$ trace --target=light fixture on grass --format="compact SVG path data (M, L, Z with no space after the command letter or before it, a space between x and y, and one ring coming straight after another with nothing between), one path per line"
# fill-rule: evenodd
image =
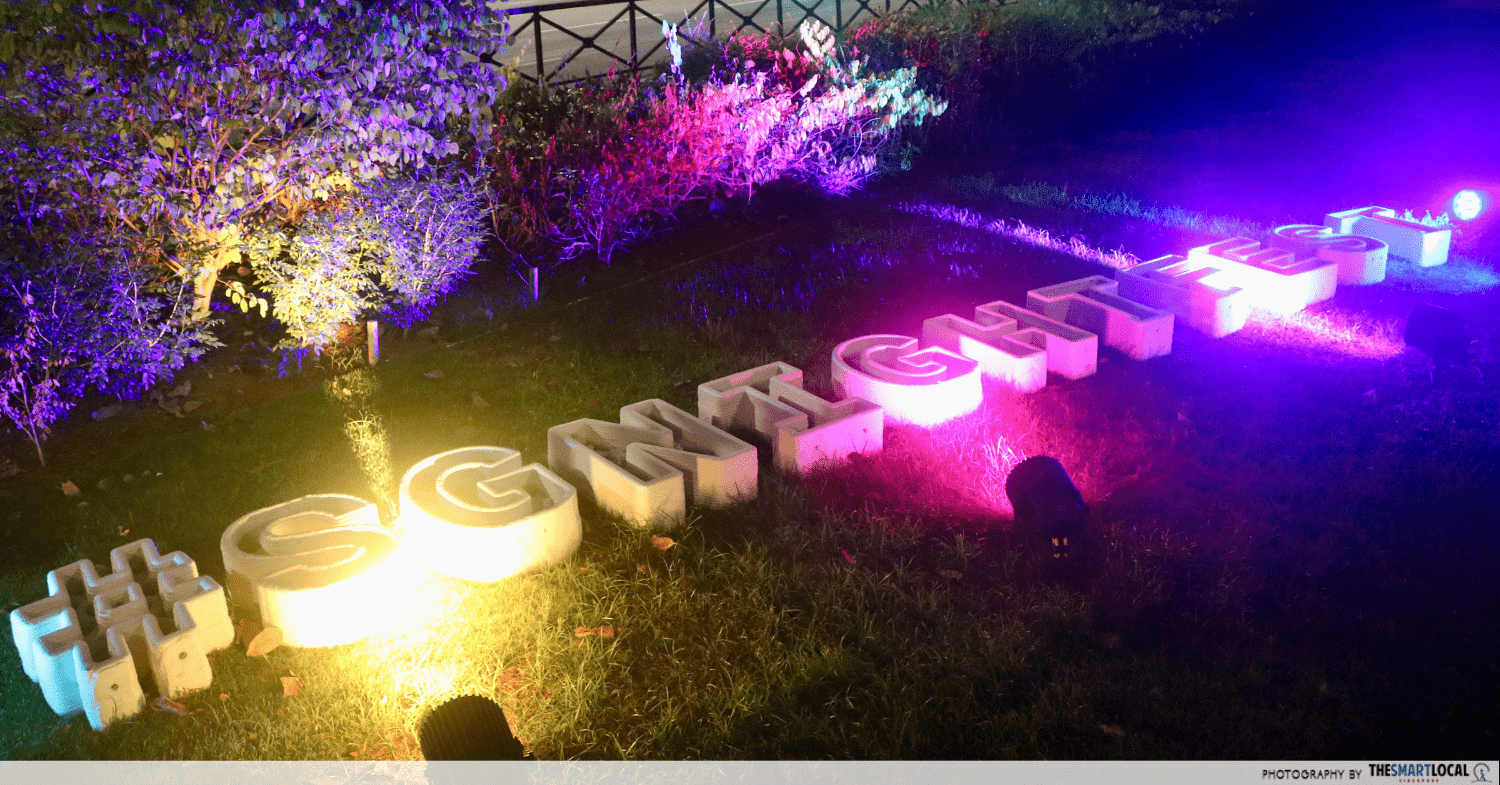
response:
M1014 510L1015 520L1022 525L1034 528L1050 540L1053 557L1060 559L1069 556L1072 544L1083 534L1089 510L1060 462L1050 456L1033 456L1022 461L1013 468L1006 480L1005 490Z
M423 720L418 731L419 746L428 761L531 760L511 730L502 708L491 699L476 695L463 695L436 706Z
M1436 365L1445 366L1465 362L1470 356L1470 339L1464 317L1457 312L1427 303L1417 305L1408 319L1404 334L1405 343L1430 355Z
M1463 189L1455 194L1451 201L1450 205L1455 218L1462 221L1474 221L1488 209L1490 200L1489 195L1482 191L1471 189Z

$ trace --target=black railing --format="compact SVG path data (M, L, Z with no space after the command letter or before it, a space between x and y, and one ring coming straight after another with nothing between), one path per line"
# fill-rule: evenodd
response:
M555 2L500 8L509 25L507 52L486 54L489 61L514 64L519 78L542 85L580 81L588 76L564 75L583 52L603 54L600 71L637 72L649 66L666 45L661 35L662 18L645 9L643 0L565 0ZM763 32L767 30L757 19L763 11L775 8L775 19L764 20L767 25L777 23L790 30L808 19L817 20L839 32L858 22L922 5L924 0L790 0L761 0L747 15L726 0L700 0L696 5L682 12L685 19L697 19L701 13L703 30L710 38L750 28ZM619 6L617 11L587 36L574 31L557 19L560 12ZM554 65L548 67L546 31L563 36L569 49ZM507 56L519 47L533 50L516 59ZM655 42L642 52L642 39ZM623 21L627 30L616 30L616 25ZM614 44L608 44L610 31L614 30ZM687 29L678 33L692 41ZM608 47L628 46L628 51ZM832 18L826 18L831 5ZM650 5L665 5L659 0Z

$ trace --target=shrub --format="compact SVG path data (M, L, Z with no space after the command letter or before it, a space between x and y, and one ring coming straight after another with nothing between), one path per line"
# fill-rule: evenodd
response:
M21 223L50 242L83 225L133 239L135 256L194 276L196 317L206 317L220 270L238 260L240 241L262 224L277 225L363 181L401 171L417 171L457 153L462 140L487 140L487 112L504 80L485 63L465 62L464 53L499 49L500 17L485 4L463 0L339 0L332 2L226 0L197 4L134 3L127 9L91 3L74 10L59 3L9 2L0 5L0 47L19 48L20 59L0 61L0 164L0 203Z
M123 262L121 249L102 242L60 248L44 263L0 256L0 393L0 410L35 445L40 462L46 464L41 445L53 423L73 408L77 398L92 390L131 399L172 376L178 369L218 343L209 331L210 322L190 320L191 287L183 278L153 279Z
M915 87L915 72L867 73L863 61L839 51L829 28L809 20L799 30L799 37L739 33L724 42L704 42L684 50L673 25L662 26L675 64L654 83L615 79L550 90L545 98L530 89L506 100L492 153L492 196L496 235L513 256L535 266L590 250L607 263L615 247L646 229L652 219L669 216L688 198L713 195L749 196L759 185L787 177L816 183L832 193L845 194L870 176L894 129L942 112L946 106ZM698 81L690 80L682 60L700 65Z
M270 297L272 315L288 332L279 348L289 353L322 353L339 342L340 332L366 315L385 314L404 327L425 316L429 309L467 276L484 238L482 227L483 196L477 179L448 169L420 179L403 176L367 183L333 207L309 215L300 226L259 230L244 247L259 289Z

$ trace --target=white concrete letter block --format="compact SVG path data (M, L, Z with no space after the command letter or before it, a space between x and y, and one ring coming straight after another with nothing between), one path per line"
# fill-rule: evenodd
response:
M620 414L621 424L646 429L660 429L670 434L672 441L671 448L642 444L639 452L670 466L683 474L691 503L709 507L724 507L737 502L753 500L758 492L758 455L754 446L660 399L651 399L622 407Z
M1389 246L1389 252L1412 261L1423 267L1442 265L1448 260L1452 234L1452 227L1431 227L1420 223L1398 219L1394 209L1372 206L1363 208L1330 213L1325 216L1325 225L1338 233L1360 235L1381 240Z
M919 348L917 339L898 335L870 335L843 342L832 351L832 377L834 388L840 395L868 400L882 407L890 418L920 426L937 425L977 410L982 402L981 375L977 361L939 347Z
M1269 243L1274 247L1291 252L1299 259L1318 257L1334 263L1338 266L1337 278L1340 284L1359 285L1378 283L1385 278L1389 247L1385 242L1371 237L1336 233L1328 227L1302 224L1295 224L1274 228Z
M536 568L561 562L575 552L582 538L576 488L540 464L523 465L520 452L502 447L476 446L447 451L427 458L409 468L399 486L399 511L405 546L417 560L440 573L469 581L492 582Z
M259 608L264 625L280 628L286 646L321 647L352 643L384 629L403 614L413 598L416 576L408 554L400 548L393 534L380 524L377 508L362 499L342 494L309 495L249 513L232 523L220 537L230 596L241 602L252 602Z
M1097 371L1098 338L1096 334L1061 322L1005 301L996 301L975 307L976 321L993 323L1002 319L1016 320L1021 327L1035 331L1045 346L1048 370L1074 380L1091 375Z
M1028 291L1027 308L1102 337L1105 343L1138 360L1169 354L1171 350L1174 318L1171 312L1150 307L1119 296L1117 282L1102 275L1085 278Z
M965 356L977 362L983 376L995 378L1018 392L1032 392L1046 385L1047 378L1046 336L1035 330L1021 330L1016 320L985 313L989 323L975 322L950 313L923 321L922 342Z
M619 424L585 418L548 429L549 463L559 475L592 493L599 506L638 525L684 520L687 501L719 508L756 495L759 463L754 446L658 398L621 407Z
M11 612L12 635L26 675L39 684L50 707L59 715L83 711L95 730L143 709L148 691L172 698L210 685L212 676L207 654L229 646L234 636L223 589L210 577L198 575L195 563L180 551L161 556L153 541L145 538L113 549L110 574L100 576L91 560L81 560L47 573L49 596Z
M1248 316L1249 299L1246 290L1232 282L1217 268L1198 260L1175 255L1166 255L1119 272L1117 280L1120 295L1132 301L1171 312L1177 320L1198 331L1214 337L1222 337L1243 328Z
M686 512L686 493L683 475L680 471L641 450L644 445L671 448L671 436L654 429L635 427L593 419L580 419L548 428L548 464L556 474L579 489L589 489L600 508L638 525L682 521Z
M784 472L805 473L820 462L842 459L853 453L873 454L882 450L884 414L879 406L856 397L832 403L803 389L803 371L783 362L775 362L701 384L698 389L699 417L721 430L755 434L771 442L774 464Z
M1337 289L1338 269L1336 263L1320 258L1298 260L1289 252L1273 248L1263 248L1259 242L1243 237L1236 237L1189 250L1188 258L1218 269L1225 280L1246 290L1252 305L1281 314L1293 314L1313 303L1331 298Z

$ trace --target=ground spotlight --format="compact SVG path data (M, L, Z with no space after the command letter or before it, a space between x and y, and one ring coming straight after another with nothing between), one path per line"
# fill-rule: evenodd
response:
M1049 456L1034 456L1024 460L1015 466L1006 479L1006 492L1015 512L1015 520L1022 525L1033 527L1050 540L1054 558L1065 558L1070 554L1072 543L1080 538L1087 520L1089 509L1059 461Z
M419 744L425 758L430 761L529 760L520 742L512 733L502 708L491 699L476 695L466 695L454 698L434 708L421 723L418 733Z
M1426 303L1418 304L1408 319L1404 334L1405 343L1430 355L1437 366L1450 365L1466 361L1470 353L1470 340L1464 317L1457 312Z
M1485 192L1473 189L1464 189L1455 194L1450 203L1451 210L1455 218L1462 221L1473 221L1488 210L1490 203L1490 196Z

